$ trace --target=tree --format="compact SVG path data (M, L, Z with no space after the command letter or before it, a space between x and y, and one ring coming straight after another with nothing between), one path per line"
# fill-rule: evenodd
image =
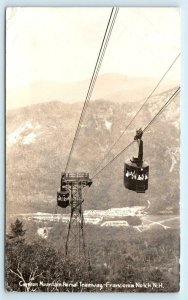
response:
M20 237L24 236L24 235L26 231L27 230L23 230L23 223L18 219L17 218L14 224L11 224L11 234L12 238Z

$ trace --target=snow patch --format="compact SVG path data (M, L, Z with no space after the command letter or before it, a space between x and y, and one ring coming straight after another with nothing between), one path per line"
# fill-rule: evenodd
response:
M8 137L8 141L10 144L14 144L18 141L20 137L20 133L22 132L20 128L11 133Z
M35 139L37 135L33 132L31 132L31 133L24 137L23 140L23 144L29 144L35 141Z
M39 130L41 127L41 126L38 122L34 124L33 125L31 121L26 121L23 125L19 127L10 134L9 133L8 140L9 144L13 145L20 141L22 141L23 144L29 144L34 142L36 137L37 137L37 133L35 131ZM32 130L29 134L25 135L24 136L25 130L27 133L28 129L31 130Z
M51 214L52 213L48 213L44 212L46 213L42 212L38 212L34 214L37 215L46 215L50 216Z
M105 120L105 125L106 129L110 131L112 126L112 122Z
M172 156L172 161L171 166L169 172L171 173L173 171L174 167L177 162L177 160L173 157Z
M119 221L107 221L101 224L101 227L107 226L110 227L108 226L119 227L123 227L121 226L125 227L128 227L129 225L127 221L121 220L117 220Z
M102 219L103 218L91 218L87 217L83 220L85 220L85 223L96 225L100 223L101 223Z
M170 148L168 147L167 151L167 155L169 155L171 159L171 165L169 170L170 174L173 170L175 166L178 162L179 158L179 148L175 147Z
M113 217L117 217L134 216L142 216L145 207L143 206L134 206L132 207L114 208L113 208L106 210L88 210L84 211L84 217L87 218L94 218L109 217L109 218Z

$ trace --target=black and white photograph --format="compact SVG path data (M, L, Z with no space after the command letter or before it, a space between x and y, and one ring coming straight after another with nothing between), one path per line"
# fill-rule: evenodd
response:
M157 293L178 292L180 288L180 106L180 66L181 62L180 27L180 9L176 7L7 7L6 12L6 178L5 287L8 292L97 292L140 293L144 292Z

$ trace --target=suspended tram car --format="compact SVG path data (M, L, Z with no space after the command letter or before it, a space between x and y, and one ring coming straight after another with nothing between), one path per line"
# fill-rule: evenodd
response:
M146 193L144 192L148 189L149 169L149 165L145 162L143 160L143 144L142 137L143 131L140 129L136 131L136 135L134 139L137 140L139 147L138 157L134 157L130 160L124 163L124 184L127 189L134 191L138 193Z
M57 205L63 208L66 208L69 204L69 200L70 192L65 182L64 181L64 175L62 175L61 182L60 192L59 190L57 193Z
M57 205L63 208L66 208L69 204L69 198L68 200L69 194L69 192L66 188L61 191L57 192Z

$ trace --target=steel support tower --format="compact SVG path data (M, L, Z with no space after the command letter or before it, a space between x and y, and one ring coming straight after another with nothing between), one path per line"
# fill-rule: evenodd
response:
M83 210L82 205L84 201L83 196L83 189L87 186L91 186L92 181L89 177L89 173L63 173L61 179L62 186L66 186L67 190L69 190L69 203L71 210L70 218L68 228L67 238L66 240L65 251L66 255L73 257L83 258L88 259L88 254L86 250L85 239L85 231L84 233L85 228Z

